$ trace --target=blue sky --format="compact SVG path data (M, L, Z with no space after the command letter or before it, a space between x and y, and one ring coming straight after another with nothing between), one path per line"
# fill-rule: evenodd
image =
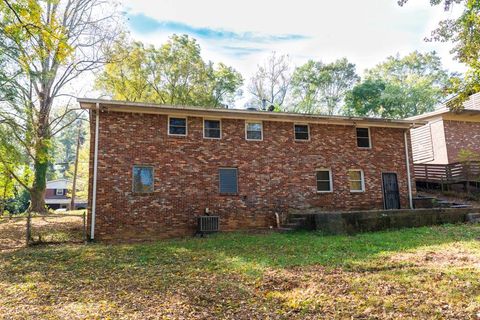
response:
M129 19L128 26L134 39L157 45L164 43L172 33L188 34L197 39L201 46L203 58L217 62L223 62L234 67L243 74L247 82L259 64L273 51L289 54L293 65L300 65L311 59L329 62L342 57L346 57L357 65L357 70L359 74L383 60L389 55L406 54L414 50L425 51L436 50L442 58L444 65L453 71L462 71L462 66L455 62L449 52L450 45L423 41L441 18L456 16L455 12L444 13L441 7L431 8L428 0L411 0L403 7L399 7L396 0L297 0L293 1L253 0L232 1L222 0L124 0L125 10Z

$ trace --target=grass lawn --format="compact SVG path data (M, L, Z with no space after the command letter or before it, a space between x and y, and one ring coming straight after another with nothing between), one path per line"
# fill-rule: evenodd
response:
M480 225L448 225L348 236L324 236L314 233L268 234L221 234L205 238L163 241L148 244L120 245L95 244L86 246L74 245L41 246L0 253L0 316L9 319L41 318L56 319L160 319L164 318L195 319L229 318L234 319L293 319L343 318L377 319L417 318L475 319L480 312Z

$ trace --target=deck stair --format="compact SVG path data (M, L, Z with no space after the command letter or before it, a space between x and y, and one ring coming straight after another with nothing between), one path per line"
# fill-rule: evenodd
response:
M432 201L433 205L433 207L444 208L458 208L456 209L463 208L470 208L473 206L469 204L452 201L439 197L433 196L428 196L420 194L417 197L417 199L421 199L425 200Z

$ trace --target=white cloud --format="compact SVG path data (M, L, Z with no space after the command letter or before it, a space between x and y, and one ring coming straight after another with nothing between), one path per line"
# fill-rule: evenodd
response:
M155 2L147 0L125 0L126 11L131 15L141 14L161 22L174 22L197 28L238 33L250 32L265 35L302 35L307 38L301 40L251 41L225 37L221 38L204 37L193 35L200 43L204 57L214 61L222 61L235 67L248 79L255 70L257 65L272 51L289 54L294 64L298 65L303 63L308 59L317 59L329 62L341 57L346 57L357 65L360 75L365 68L370 68L390 55L405 54L414 50L427 51L436 50L441 55L444 65L452 70L462 71L463 67L453 60L449 52L451 44L425 42L424 39L442 18L454 16L459 12L444 13L441 6L432 8L427 0L411 0L403 7L399 7L396 0L344 0L338 1L324 0L320 1L302 0L289 1L257 0L230 1L214 0L195 1L181 0L164 0ZM133 38L160 46L172 32L172 28L164 30L160 27L153 32L132 32ZM235 46L247 50L256 49L250 54L236 54Z

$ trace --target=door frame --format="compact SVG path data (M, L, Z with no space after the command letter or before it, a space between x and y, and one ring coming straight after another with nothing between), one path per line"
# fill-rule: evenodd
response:
M382 171L381 174L381 188L382 192L383 208L384 210L388 210L386 208L386 203L384 185L383 174L395 174L396 176L397 184L398 188L399 200L399 209L401 209L401 200L400 187L400 183L398 177L398 173L395 171Z

